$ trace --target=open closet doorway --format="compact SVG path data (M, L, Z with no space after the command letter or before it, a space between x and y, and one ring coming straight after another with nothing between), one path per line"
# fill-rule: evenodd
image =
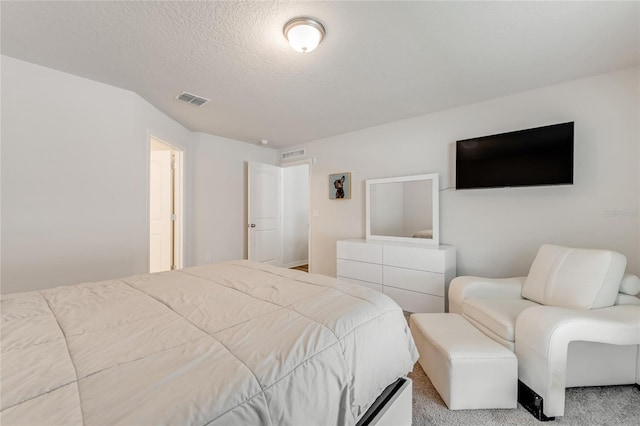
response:
M305 269L309 271L310 251L310 226L309 215L310 207L309 186L310 164L306 162L302 163L295 162L282 164L282 259L284 267Z
M183 205L183 152L171 145L166 143L151 135L149 148L149 272L167 271L182 268L183 258L183 223L182 219Z

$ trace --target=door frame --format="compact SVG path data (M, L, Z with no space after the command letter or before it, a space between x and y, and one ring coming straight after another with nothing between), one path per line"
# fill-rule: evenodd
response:
M174 180L174 214L176 214L176 219L174 224L173 247L173 266L177 269L182 269L184 266L184 226L185 172L185 150L181 145L171 142L167 138L161 137L158 133L148 129L146 141L146 236L147 243L146 270L149 273L150 265L150 253L151 249L150 238L150 200L151 138L166 145L170 146L175 153L175 162L176 166Z
M302 159L304 160L299 160L287 162L280 162L278 165L283 168L287 167L298 166L308 164L308 209L307 213L308 231L308 270L311 274L312 270L312 238L311 203L312 195L311 197L312 179L312 171L313 159Z

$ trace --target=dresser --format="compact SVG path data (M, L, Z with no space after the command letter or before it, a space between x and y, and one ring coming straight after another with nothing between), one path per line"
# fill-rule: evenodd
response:
M364 285L388 295L400 305L406 312L448 312L448 287L456 272L456 251L454 247L445 245L431 246L418 244L374 241L367 241L363 239L352 239L337 241L337 275L340 279Z

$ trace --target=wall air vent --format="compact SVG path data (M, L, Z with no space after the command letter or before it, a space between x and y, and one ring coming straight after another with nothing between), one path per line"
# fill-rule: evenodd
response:
M189 103L197 106L201 106L206 103L211 101L210 100L187 92L183 92L178 95L175 99Z
M294 150L281 153L281 161L290 160L301 157L305 157L305 149L297 149L299 150Z

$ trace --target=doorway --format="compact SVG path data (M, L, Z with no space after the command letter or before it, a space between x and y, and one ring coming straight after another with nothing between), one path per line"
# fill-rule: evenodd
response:
M306 163L290 163L282 165L282 257L283 267L292 268L301 267L308 270L309 258L309 240L310 236L309 227L309 207L310 203L309 188L310 165Z
M149 155L149 272L157 272L173 270L182 268L183 259L182 248L183 220L182 222L183 202L182 186L183 178L183 152L171 145L151 135Z

